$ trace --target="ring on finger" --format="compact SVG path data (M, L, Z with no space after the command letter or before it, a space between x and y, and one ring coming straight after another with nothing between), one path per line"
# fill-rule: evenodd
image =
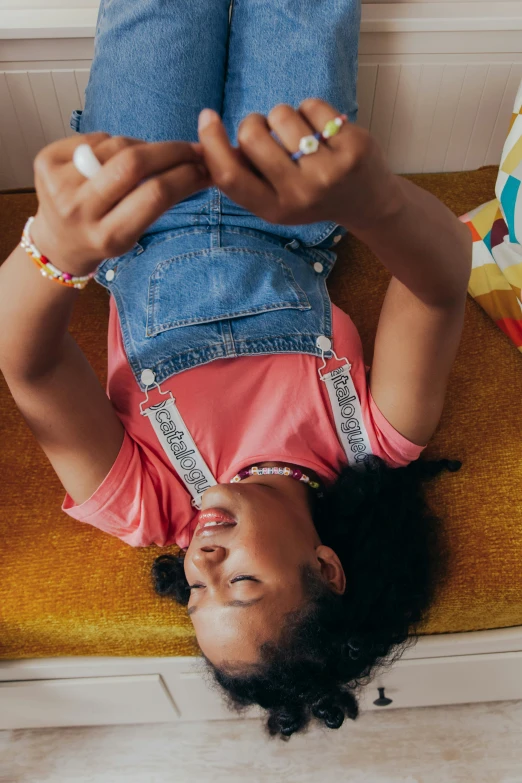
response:
M73 156L73 163L78 172L83 175L86 179L91 179L102 167L102 166L89 144L80 144L75 150Z
M343 114L326 123L324 130L315 134L302 137L299 146L299 151L291 155L291 161L297 161L302 157L316 153L319 148L321 139L325 141L337 135L342 127L348 119L347 115Z

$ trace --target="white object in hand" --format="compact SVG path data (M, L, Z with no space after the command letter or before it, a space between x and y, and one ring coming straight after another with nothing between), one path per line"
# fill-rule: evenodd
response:
M101 163L97 159L91 147L87 144L82 144L75 149L73 157L73 162L78 172L88 179L90 179L95 176L102 167Z

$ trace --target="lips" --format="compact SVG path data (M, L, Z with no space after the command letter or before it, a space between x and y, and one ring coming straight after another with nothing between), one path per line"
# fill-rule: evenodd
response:
M198 513L198 522L195 531L195 536L207 536L221 531L227 528L235 527L237 523L233 517L227 512L221 509L208 509Z

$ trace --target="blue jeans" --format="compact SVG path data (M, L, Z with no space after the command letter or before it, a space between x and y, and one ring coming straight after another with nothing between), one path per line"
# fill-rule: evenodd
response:
M267 115L277 103L287 103L297 108L303 99L318 96L355 121L357 113L356 90L360 0L233 0L229 24L229 0L101 0L96 36L95 55L87 90L85 111L73 113L72 128L83 133L103 130L113 135L124 135L151 141L174 140L198 141L197 122L201 109L210 107L220 114L233 144L237 143L237 130L242 119L254 111ZM214 187L193 195L167 212L149 231L169 230L187 225L187 216L207 216L211 222L264 230L296 241L305 246L332 247L334 237L347 232L334 223L323 222L304 226L273 225L256 217L224 196Z
M229 0L101 0L93 65L87 89L85 112L74 111L70 127L82 133L100 131L152 141L171 140L197 141L197 119L205 106L219 112L234 144L240 121L251 112L267 114L278 102L298 106L306 97L321 97L354 121L357 113L356 86L360 0L234 0L229 24ZM158 382L196 366L221 358L278 353L306 353L320 356L317 337L331 336L331 306L325 283L337 256L331 249L346 231L333 221L295 226L275 225L262 220L225 197L217 188L208 188L174 206L157 220L128 254L104 261L95 278L115 296L125 349L137 383L145 389L141 376L145 369L152 370Z

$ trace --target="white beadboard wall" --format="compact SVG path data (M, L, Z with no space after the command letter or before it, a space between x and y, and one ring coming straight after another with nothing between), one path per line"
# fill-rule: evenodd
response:
M393 170L402 173L467 170L499 162L517 89L522 77L522 2L393 2L383 0L363 5L358 93L360 125L369 129L384 147ZM32 160L42 147L71 133L68 120L73 109L82 108L91 61L98 0L0 0L0 191L33 186Z

